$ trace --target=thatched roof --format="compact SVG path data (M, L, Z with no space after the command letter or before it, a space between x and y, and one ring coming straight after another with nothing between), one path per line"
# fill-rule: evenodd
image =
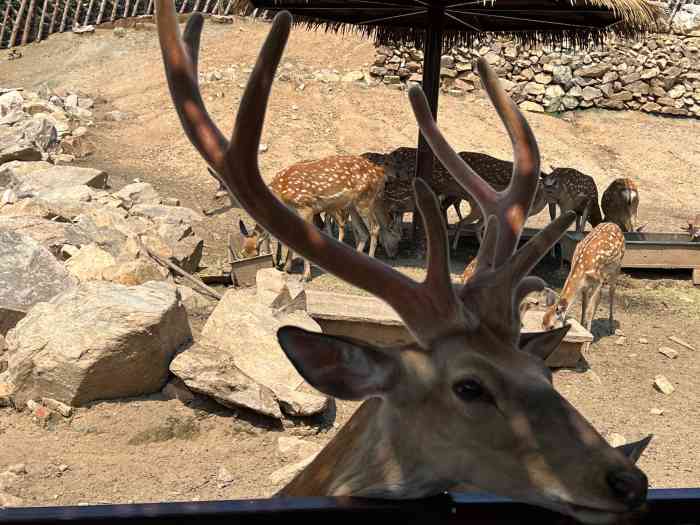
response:
M424 27L440 18L428 5L443 7L444 46L472 45L475 39L486 34L502 35L527 43L563 44L574 47L586 47L601 43L606 36L614 34L627 39L655 29L655 23L662 14L658 5L642 0L396 0L242 0L262 9L274 10L287 9L294 17L295 24L315 29L338 32L357 32L382 44L393 43L423 48Z

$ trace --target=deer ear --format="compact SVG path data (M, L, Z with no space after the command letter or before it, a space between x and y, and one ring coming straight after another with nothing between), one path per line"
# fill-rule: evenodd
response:
M241 234L245 237L249 237L249 234L245 225L242 220L239 220L239 229Z
M521 350L539 357L544 361L558 348L568 332L571 326L570 324L565 324L562 328L541 332L521 333L519 344Z
M277 333L279 343L287 356L297 370L309 384L323 393L336 398L346 400L360 400L370 397L379 396L389 391L396 385L400 372L399 356L362 342L346 338L312 332L296 327L286 326L279 329Z
M649 435L641 440L636 442L623 445L615 448L620 451L634 463L636 463L653 438L653 435Z

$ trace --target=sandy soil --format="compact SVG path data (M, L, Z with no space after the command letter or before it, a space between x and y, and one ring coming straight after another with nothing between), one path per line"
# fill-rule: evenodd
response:
M28 470L7 489L30 505L265 497L277 490L268 475L286 463L275 451L279 435L301 435L312 442L325 443L353 412L355 403L338 403L337 412L320 422L287 422L277 427L246 414L232 412L200 398L188 406L156 395L147 398L100 403L76 411L74 418L39 427L29 416L0 408L0 473L10 464L25 463ZM636 272L623 276L616 303L617 320L627 339L623 345L606 331L607 308L601 306L593 329L597 338L581 370L557 372L555 385L607 437L616 432L633 441L651 432L656 436L640 463L655 487L700 487L700 355L669 342L673 334L699 347L700 289L693 289L687 272L671 273ZM34 88L45 82L55 88L73 87L98 98L91 135L98 152L81 163L107 170L116 189L136 178L152 183L162 195L179 198L184 206L210 209L222 203L212 200L216 185L181 131L166 88L155 31L129 30L125 39L99 29L94 35L60 35L23 49L23 59L8 62L0 52L0 85ZM385 88L341 83L326 84L313 79L313 73L331 67L342 73L366 68L373 58L373 46L364 40L294 30L283 64L290 80L275 83L263 139L270 149L260 159L266 178L295 161L339 153L355 154L415 145L417 130L405 94ZM574 167L595 177L601 192L614 177L629 176L641 187L640 221L649 223L648 231L677 231L700 197L694 168L700 164L700 122L663 118L629 112L588 111L563 118L528 113L541 148L544 166ZM207 83L201 88L210 110L226 134L230 131L241 90L268 25L238 19L232 27L206 23L199 70L234 72L235 79ZM488 102L480 94L462 99L442 97L439 121L452 144L460 150L484 151L501 158L511 158L507 137ZM206 219L197 232L205 238L206 273L219 273L223 266L225 240L243 213L233 208ZM419 279L424 264L405 253L393 264ZM312 286L349 292L348 285L316 271ZM666 397L651 387L655 375L666 374L677 390ZM558 288L566 276L546 263L536 270ZM132 118L118 123L101 121L103 113L115 109L127 112ZM461 273L468 256L460 251L452 260L453 273ZM216 482L220 467L226 467L236 478L227 485ZM674 346L681 355L672 361L657 352L660 346ZM545 212L531 222L536 226L546 221ZM663 416L650 414L652 408L664 409ZM203 320L192 319L196 334Z

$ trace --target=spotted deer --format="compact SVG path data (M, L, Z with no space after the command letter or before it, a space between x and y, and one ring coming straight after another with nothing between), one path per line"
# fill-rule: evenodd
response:
M621 228L623 232L631 232L638 231L636 226L639 201L639 193L636 185L630 178L617 178L610 184L602 195L601 204L602 209L606 222L614 222Z
M603 222L598 201L598 190L594 179L572 168L553 168L550 173L542 176L542 181L545 197L548 204L551 219L556 218L556 209L558 205L562 213L572 209L576 214L576 232L584 232L585 225L588 221L593 228Z
M580 297L582 309L581 324L589 330L599 302L603 285L607 282L609 289L609 318L610 330L614 332L614 322L613 315L616 284L625 250L625 240L623 232L617 224L606 222L595 227L577 246L572 257L570 272L557 302L548 308L543 318L543 328L552 329L557 322L564 323L567 315L576 298Z
M218 155L225 159L223 177L243 208L270 234L321 268L385 301L398 314L413 337L411 344L382 348L357 339L333 336L286 325L277 331L280 346L295 368L315 389L339 399L365 401L319 454L274 496L279 497L341 496L399 499L412 499L437 495L463 484L564 513L588 523L611 522L644 505L648 487L647 477L634 463L649 439L620 449L612 448L590 423L554 389L551 374L541 360L557 347L569 328L521 336L518 309L513 307L528 293L543 288L544 282L527 274L574 220L573 214L563 214L516 251L526 215L534 196L539 170L538 144L522 114L502 88L485 60L478 61L480 78L512 140L516 158L514 180L505 192L497 192L470 170L442 138L421 88L411 88L408 95L419 126L430 147L465 189L472 194L489 218L474 277L464 286L454 286L450 278L447 236L437 197L421 179L413 183L416 204L428 237L427 276L421 283L326 234L279 201L262 179L258 162L258 149L271 87L291 29L291 15L283 10L276 14L240 102L231 142L217 143L205 139L217 133L197 89L196 59L203 18L197 13L190 18L181 39L172 0L157 0L156 18L160 44L171 95L187 136L205 158Z
M343 242L346 222L348 217L352 218L354 231L358 237L357 250L363 252L369 237L369 255L374 258L380 235L383 245L392 256L392 248L398 247L398 241L390 228L390 222L383 212L380 197L384 189L385 179L385 171L360 156L343 155L345 156L332 156L317 160L300 162L279 172L269 184L269 188L276 197L296 212L303 219L312 223L319 214L324 213L333 217L339 227L340 242ZM293 252L288 248L285 259L285 270L290 272L293 260ZM308 281L311 275L311 266L309 260L305 258L303 280ZM368 219L368 229L358 211L363 209Z

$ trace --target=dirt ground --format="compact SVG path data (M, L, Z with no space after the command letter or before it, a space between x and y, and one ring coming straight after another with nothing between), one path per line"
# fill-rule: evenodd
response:
M287 463L275 453L279 435L298 435L321 444L327 442L354 411L355 403L342 403L321 422L287 422L279 427L199 398L188 406L157 394L146 398L98 403L80 410L70 419L40 427L27 415L0 408L0 473L11 464L25 463L27 471L9 489L27 505L64 505L81 503L170 501L267 497L279 488L270 482L269 474ZM700 288L693 288L687 272L636 272L623 275L616 299L616 319L626 341L607 332L607 309L601 305L594 325L595 341L581 369L555 373L556 387L608 438L615 432L633 441L653 432L655 438L639 462L654 487L700 487ZM167 92L155 31L129 29L125 38L118 38L110 31L99 30L93 35L60 35L22 49L23 58L9 62L0 52L0 86L36 89L44 82L55 88L75 88L98 99L90 135L98 151L80 164L107 170L115 189L137 178L152 183L162 195L181 199L182 204L199 210L223 205L212 199L217 186L184 136ZM282 66L288 80L275 83L263 138L270 149L260 157L265 178L296 161L328 155L383 151L416 144L417 129L405 94L387 88L315 81L313 74L331 67L341 73L365 69L373 59L373 45L354 36L340 37L294 29ZM539 142L544 166L573 167L595 177L601 192L614 177L627 176L638 182L641 192L640 221L649 223L647 231L677 232L691 210L696 211L700 192L694 168L700 165L700 122L656 117L630 112L588 111L562 117L527 114ZM202 74L220 70L228 78L201 86L210 111L225 133L230 131L244 82L269 25L237 19L234 25L205 24L200 64ZM477 94L463 99L442 97L439 122L455 149L485 152L504 159L512 157L507 137L487 99ZM202 222L197 231L205 240L205 272L216 274L223 270L226 237L236 226L242 211L225 209ZM392 264L419 279L422 272L422 262L405 253ZM349 286L317 271L311 286L347 292ZM548 262L536 270L558 289L566 276ZM655 375L664 373L677 389L667 397L652 387ZM101 115L116 108L131 115L123 122L104 122ZM459 251L451 262L455 276L462 271L468 257ZM657 352L660 346L672 346L681 354L673 361ZM695 352L682 348L667 339L674 335L696 346ZM224 466L235 478L229 483L219 483L216 476ZM546 222L546 212L530 221L535 227ZM192 319L195 336L204 319ZM650 413L651 408L663 409L663 416Z

